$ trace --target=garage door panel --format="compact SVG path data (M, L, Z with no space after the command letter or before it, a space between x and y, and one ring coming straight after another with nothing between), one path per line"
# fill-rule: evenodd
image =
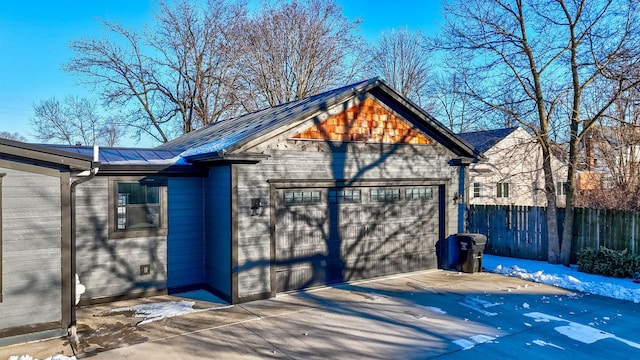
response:
M355 187L340 189L306 189L278 190L277 197L281 199L306 196L314 194L316 202L309 204L286 204L282 201L277 205L276 230L276 276L278 292L340 281L354 280L436 267L435 245L439 236L439 219L438 188L434 186L405 187L399 186L389 186L381 188Z
M282 268L276 272L277 280L277 288L281 291L285 291L298 289L306 287L321 285L326 283L326 279L324 278L323 273L319 273L315 271L313 265L307 262L297 263L297 264Z

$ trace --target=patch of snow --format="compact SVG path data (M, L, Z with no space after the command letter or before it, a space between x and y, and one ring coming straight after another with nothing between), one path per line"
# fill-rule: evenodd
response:
M567 325L558 326L554 329L559 333L577 341L587 344L591 344L600 340L609 338L617 340L630 346L635 348L640 349L640 344L618 337L613 334L600 330L591 326L578 323L550 315L538 312L526 313L525 316L532 318L537 322L549 322L554 321L556 322L567 323Z
M482 259L483 265L488 271L535 282L542 283L572 290L640 303L640 284L634 283L631 279L613 278L597 275L578 272L576 264L569 267L562 265L556 265L541 261L517 259L484 254Z
M446 314L446 311L442 310L441 308L430 306L416 305L420 308L429 311L433 313L442 314Z
M452 342L459 346L464 350L468 350L479 344L488 343L493 343L496 337L480 334L471 337L467 339L457 339Z
M132 311L135 317L143 318L143 320L136 325L141 325L166 318L193 313L228 308L233 306L233 305L200 309L192 309L196 302L182 300L182 301L142 304L129 307L118 308L110 310L109 313L116 313Z
M472 341L467 339L457 339L459 340L455 340L452 342L459 346L464 350L467 350L472 348L475 346L475 342Z
M566 350L563 347L556 345L555 344L546 342L542 340L534 340L533 343L540 346L549 346L557 348L562 350Z
M464 306L480 313L486 316L495 316L499 314L490 312L484 309L500 305L503 303L492 303L478 298L472 297L466 297L463 302L459 302L460 305Z

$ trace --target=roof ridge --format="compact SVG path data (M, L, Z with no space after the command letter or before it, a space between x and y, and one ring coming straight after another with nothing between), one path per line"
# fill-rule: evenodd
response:
M495 129L478 130L474 131L462 132L458 134L469 134L484 133L501 131L506 130L512 130L512 131L517 129L521 127L518 126L515 126L511 127L507 127Z

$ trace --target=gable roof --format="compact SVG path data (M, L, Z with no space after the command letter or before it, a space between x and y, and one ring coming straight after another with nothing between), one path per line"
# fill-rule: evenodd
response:
M508 128L505 128L490 130L471 132L461 133L457 135L462 139L474 147L478 152L483 153L505 138L510 134L515 131L519 127L512 127Z
M355 98L370 94L380 101L393 105L394 109L404 118L416 120L412 123L435 140L446 146L458 156L474 158L478 155L471 146L458 137L418 106L395 91L382 80L376 77L302 99L290 102L237 117L216 122L161 145L156 149L170 149L183 151L181 155L189 160L214 160L224 158L226 154L238 149L244 145L279 128L295 125L331 108Z

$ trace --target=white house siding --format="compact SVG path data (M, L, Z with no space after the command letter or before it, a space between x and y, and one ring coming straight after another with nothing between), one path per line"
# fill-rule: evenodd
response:
M313 145L313 141L302 141L297 142L289 141L264 151L271 157L257 164L237 165L238 253L238 297L241 298L271 291L269 262L271 258L271 249L270 238L271 224L270 181L279 180L331 180L335 179L354 180L379 180L383 182L391 182L402 179L444 179L447 218L444 227L445 236L457 233L457 207L452 200L458 189L458 168L447 165L449 161L454 155L442 145L399 145L396 150L388 151L392 148L358 143L348 144L348 152L334 153L321 151ZM263 215L253 216L250 207L252 198L260 198L264 206ZM386 153L378 152L383 148L388 149Z
M489 205L546 206L546 196L544 190L543 156L540 146L533 137L522 128L518 128L484 153L486 160L480 163L471 164L469 175L468 191L470 204ZM566 167L555 158L551 160L556 182L566 181ZM497 197L497 183L509 183L509 197ZM474 196L474 183L479 183L481 187L480 197ZM564 206L564 196L558 196L558 206Z
M58 171L48 171L52 174L45 175L36 173L44 171L38 168L31 172L21 171L0 167L0 172L5 174L2 180L2 262L2 290L3 298L0 304L0 330L8 328L42 324L61 321L61 198L61 183Z

